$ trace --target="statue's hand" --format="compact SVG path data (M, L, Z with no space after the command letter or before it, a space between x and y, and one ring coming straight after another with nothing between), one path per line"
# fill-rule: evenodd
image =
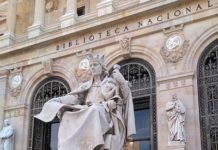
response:
M108 100L107 103L108 108L111 110L117 109L116 108L116 102L113 100Z
M122 74L120 73L119 68L115 68L112 73L112 77L119 83L121 84L125 82L126 82L126 81ZM114 67L118 67L120 66L116 66Z

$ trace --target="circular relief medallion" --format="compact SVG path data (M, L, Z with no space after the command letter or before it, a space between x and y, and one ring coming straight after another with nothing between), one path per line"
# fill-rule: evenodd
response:
M16 88L20 86L22 81L22 76L20 75L16 75L12 77L11 84L11 88Z
M182 45L182 41L183 41L182 37L179 35L173 35L169 37L168 38L166 41L166 47L168 51L174 51L175 50Z
M79 64L79 68L81 69L88 70L89 68L89 64L90 66L89 61L88 59L83 59Z

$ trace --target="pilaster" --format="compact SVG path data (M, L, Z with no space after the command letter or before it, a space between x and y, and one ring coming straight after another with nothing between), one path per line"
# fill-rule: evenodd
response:
M7 90L7 86L9 71L7 70L4 70L0 71L0 127L1 129L4 118L4 110L6 98Z

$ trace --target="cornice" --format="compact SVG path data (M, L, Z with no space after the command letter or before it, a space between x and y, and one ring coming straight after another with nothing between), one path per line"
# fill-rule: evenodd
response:
M180 1L178 0L160 0L156 1L153 1L148 3L144 3L133 6L123 10L118 10L110 14L103 16L98 17L94 17L90 19L85 17L85 19L83 20L79 20L76 24L66 28L60 29L60 28L54 31L50 32L46 32L42 34L42 35L35 38L29 39L16 43L7 47L0 48L0 56L3 55L13 52L26 49L30 47L37 46L39 43L42 47L45 43L46 45L51 41L60 39L65 36L69 36L85 30L89 30L93 28L99 27L112 22L117 21L121 21L126 18L140 14L140 15L145 13L150 10L154 10L164 6L172 5Z
M168 28L172 26L172 20L177 23L173 24L174 25L183 24L187 24L191 22L194 22L204 20L205 18L214 17L218 17L218 6L211 9L202 11L200 12L196 12L192 14L184 16L179 17L174 21L174 19L163 21L165 22L160 22L147 27L141 28L141 32L138 32L137 30L133 30L122 34L121 36L125 35L123 34L128 34L131 32L134 37L131 37L127 36L130 38L135 38L139 36L145 35L158 32L163 30L163 28ZM93 42L88 43L84 45L79 45L72 50L71 48L66 49L63 51L57 51L46 55L48 56L49 54L49 58L54 59L71 55L82 51L88 49L94 49L103 45L108 45L113 43L118 42L114 35L104 39L102 39L98 41L93 44ZM39 56L31 58L31 62L30 63L28 58L19 62L16 62L16 66L19 67L20 67L28 65L36 64L41 62L41 58ZM13 63L2 66L1 70L2 69L12 69L14 66L14 61ZM0 52L0 57L1 55L1 50ZM192 19L195 18L194 20ZM161 23L161 28L160 26Z

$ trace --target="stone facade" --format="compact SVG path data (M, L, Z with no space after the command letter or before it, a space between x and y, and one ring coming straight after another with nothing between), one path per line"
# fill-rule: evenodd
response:
M218 39L218 0L181 1L177 0L112 0L93 0L93 2L80 0L36 0L21 0L23 1L11 0L6 1L1 0L0 3L9 9L3 10L0 4L0 30L2 34L0 38L0 96L1 100L0 105L0 128L4 119L9 119L16 131L15 144L15 150L24 150L29 148L30 117L31 107L34 93L39 84L44 80L55 76L63 78L69 85L71 90L75 89L79 85L77 77L77 71L80 61L86 57L88 53L97 53L104 54L106 58L106 66L111 69L113 65L122 61L134 58L140 59L151 65L155 72L156 80L156 108L157 144L158 150L178 149L195 150L204 150L201 145L201 136L199 108L198 77L198 62L202 54L210 43ZM169 145L167 120L165 114L165 104L170 100L173 93L177 93L186 107L186 142L185 147L180 145L176 146ZM22 80L16 94L12 94L11 89L13 78L17 74L21 74ZM75 8L85 7L85 15L78 16ZM1 15L7 12L7 15Z

